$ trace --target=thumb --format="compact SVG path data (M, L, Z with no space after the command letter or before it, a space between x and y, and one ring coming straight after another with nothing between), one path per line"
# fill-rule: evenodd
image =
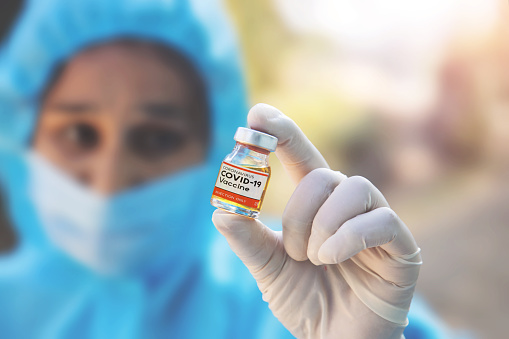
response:
M256 219L251 219L218 209L213 213L212 220L215 226L218 230L226 239L230 247L250 271L254 278L259 282L262 280L273 278L275 272L279 272L285 260L285 254L281 236L281 232L275 232Z
M257 104L251 108L248 114L248 123L251 128L270 134L278 138L278 145L275 153L278 158L291 178L297 183L312 170L319 168L329 168L328 164L321 154L306 136L293 120L274 107L266 104Z

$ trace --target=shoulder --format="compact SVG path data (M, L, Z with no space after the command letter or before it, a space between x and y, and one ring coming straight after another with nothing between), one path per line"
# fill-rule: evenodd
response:
M0 298L2 302L0 308L0 327L5 328L8 323L14 323L20 319L29 319L31 314L51 307L61 302L63 293L72 293L73 287L81 280L80 276L65 259L58 260L61 256L43 249L24 246L8 254L0 256Z
M45 299L39 292L41 289L41 282L36 279L39 259L37 251L30 248L24 247L0 256L0 300L2 300L0 308L0 328L2 328L2 333L8 337L16 337L21 336L24 327L23 320L39 317L35 312L42 305L49 306L51 301L49 298Z

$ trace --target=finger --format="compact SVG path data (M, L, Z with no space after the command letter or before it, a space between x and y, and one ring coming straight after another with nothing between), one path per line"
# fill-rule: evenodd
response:
M364 214L359 215L347 221L338 229L336 233L325 241L318 252L318 256L321 262L328 264L336 264L345 261L365 249L379 246L392 256L402 258L408 257L409 255L418 254L419 249L411 233L394 211L387 207L382 207Z
M334 190L330 196L323 204L317 212L312 224L311 233L309 238L307 254L310 261L316 265L324 264L319 258L318 251L325 241L330 237L348 220L353 218L358 215L362 214L379 207L388 206L387 202L380 191L366 179L358 176L354 176L343 180Z
M322 168L313 170L300 181L288 202L284 211L282 219L283 231L283 241L285 249L290 257L298 261L303 261L308 259L307 252L308 242L311 232L311 227L316 214L320 208L329 197L334 190L340 183L344 176L338 172Z
M230 247L233 251L243 262L258 282L269 277L280 269L284 262L284 250L281 239L280 232L274 232L258 220L247 218L218 209L213 213L212 220L215 226L218 230L226 239Z
M269 105L260 103L251 108L248 115L248 123L251 128L270 134L278 138L278 145L275 153L294 182L298 183L303 177L316 168L329 168L328 164L320 153L300 129L295 122L274 107Z

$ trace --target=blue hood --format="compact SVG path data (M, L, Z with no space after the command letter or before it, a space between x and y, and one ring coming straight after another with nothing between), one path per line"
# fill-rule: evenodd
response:
M26 186L27 176L24 172L24 159L18 156L30 147L29 143L37 118L38 98L56 67L89 45L121 37L129 37L155 41L177 49L189 58L201 74L206 84L211 115L211 145L208 158L209 164L219 163L222 158L233 145L232 137L237 126L245 125L247 109L244 84L236 38L228 20L217 1L151 0L86 0L34 0L28 2L9 38L0 50L0 176L12 205L12 213L22 241L41 239L40 231L29 205L21 195ZM208 220L211 209L204 207L203 214Z

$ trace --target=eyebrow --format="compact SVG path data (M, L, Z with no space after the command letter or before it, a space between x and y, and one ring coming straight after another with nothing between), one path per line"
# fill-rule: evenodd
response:
M175 105L170 103L160 102L153 102L149 103L145 103L140 106L142 112L155 118L164 119L184 119L185 115L183 110Z
M50 105L50 109L65 113L76 114L92 113L93 112L99 111L96 105L87 103L75 102L57 102Z
M140 106L141 111L146 114L159 119L185 119L185 114L183 110L175 105L170 103L160 102L148 102L150 103L145 103ZM50 109L64 113L75 114L82 114L99 112L98 105L82 102L57 102L50 105Z

